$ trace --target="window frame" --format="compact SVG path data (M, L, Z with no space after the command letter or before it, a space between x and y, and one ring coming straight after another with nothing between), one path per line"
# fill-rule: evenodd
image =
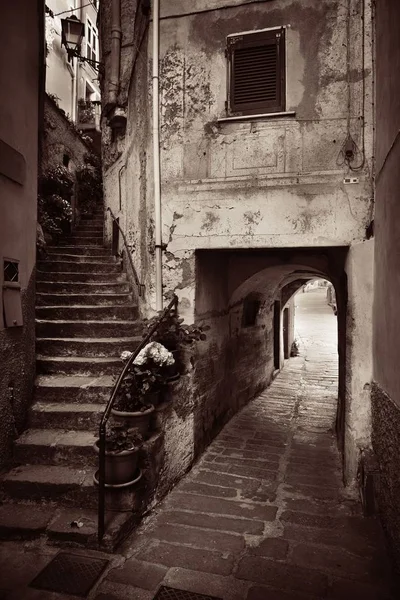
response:
M99 59L99 36L97 28L88 16L86 16L86 58L96 61L100 60ZM96 41L95 49L93 51L93 41L95 37ZM90 32L91 39L89 44L89 31ZM90 48L90 54L88 49Z
M227 36L226 54L227 64L227 91L226 112L227 116L249 116L263 114L283 113L286 112L286 60L287 46L286 25L276 27L242 32L231 34ZM239 105L235 104L234 97L234 55L235 49L250 47L254 47L260 44L260 40L264 40L266 45L272 45L266 40L274 40L277 46L277 92L278 99L276 103L271 103L267 101L255 101Z

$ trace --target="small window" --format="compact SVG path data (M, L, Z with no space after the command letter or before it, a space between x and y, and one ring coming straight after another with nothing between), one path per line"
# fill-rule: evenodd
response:
M4 259L3 265L4 273L4 282L19 282L19 262L10 260Z
M92 60L98 61L98 34L97 29L90 20L91 19L87 18L86 37L86 57Z
M241 115L274 112L283 112L285 108L285 32L284 28L260 31L229 36L228 41L227 55L229 64L228 109L231 114Z
M67 169L69 167L70 159L69 155L67 154L63 154L63 167L64 165Z
M256 323L257 316L259 312L261 305L261 301L256 298L249 296L244 301L243 305L242 326L245 327L250 327L255 325Z

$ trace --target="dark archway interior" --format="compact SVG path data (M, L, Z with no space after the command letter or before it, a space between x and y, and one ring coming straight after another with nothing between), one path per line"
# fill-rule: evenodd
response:
M195 391L198 401L195 411L195 431L199 432L195 450L197 456L226 422L243 406L267 386L278 368L282 367L285 355L284 344L286 334L286 355L290 341L291 314L289 309L294 295L309 279L324 278L331 282L335 288L338 310L339 396L336 428L339 445L342 449L344 436L345 393L347 280L344 268L348 248L346 247L280 249L276 250L202 251L196 252L196 320L210 325L206 343L201 353L197 356L194 380Z

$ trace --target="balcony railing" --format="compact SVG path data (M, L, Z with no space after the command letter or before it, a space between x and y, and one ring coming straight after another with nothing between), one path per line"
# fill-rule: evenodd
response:
M100 129L100 121L101 105L100 101L93 101L89 100L79 99L78 102L78 117L77 122L79 129Z

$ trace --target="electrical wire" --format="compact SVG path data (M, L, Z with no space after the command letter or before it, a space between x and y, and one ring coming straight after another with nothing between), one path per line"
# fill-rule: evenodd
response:
M79 10L80 8L84 8L88 6L93 6L95 9L95 7L93 4L93 2L88 2L88 3L79 7L72 9L67 10L54 14L53 13L53 17L68 13L75 12L75 10Z

